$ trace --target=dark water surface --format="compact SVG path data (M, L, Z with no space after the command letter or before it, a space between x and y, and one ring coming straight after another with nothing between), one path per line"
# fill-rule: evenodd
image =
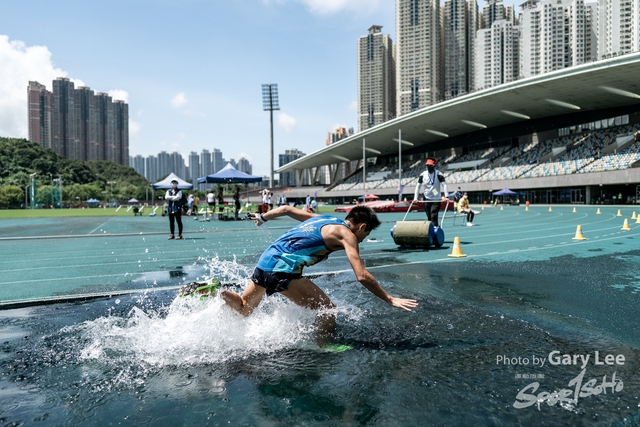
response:
M174 292L163 291L82 302L0 311L0 425L168 425L214 425L280 426L303 425L372 426L474 425L573 426L640 425L640 390L638 366L640 354L638 250L618 254L598 254L586 259L567 255L539 261L438 263L382 267L373 272L391 294L418 299L419 307L409 314L387 306L354 282L352 272L314 278L339 308L334 341L354 347L340 354L319 349L314 341L314 314L275 297L268 299L252 317L244 319L229 311L218 298L207 301L176 300ZM371 267L393 263L392 253L366 263ZM539 404L527 397L515 398L521 390L540 398ZM555 391L565 396L564 402L553 397Z

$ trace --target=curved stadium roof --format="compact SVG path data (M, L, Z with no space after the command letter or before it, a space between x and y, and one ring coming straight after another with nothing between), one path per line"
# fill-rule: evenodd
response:
M363 138L368 149L377 156L397 155L399 148L399 131L401 131L403 153L430 151L469 144L475 141L486 142L487 138L500 135L513 137L544 128L563 127L559 117L579 116L576 123L594 113L640 105L640 52L564 69L475 92L430 106L391 120L323 148L278 168L276 173L362 159L363 153Z

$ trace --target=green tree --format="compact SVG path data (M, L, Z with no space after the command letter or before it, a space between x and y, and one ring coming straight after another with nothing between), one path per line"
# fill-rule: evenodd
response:
M24 193L23 189L17 186L11 185L7 185L0 187L0 208L15 208L19 207L21 203L24 203Z

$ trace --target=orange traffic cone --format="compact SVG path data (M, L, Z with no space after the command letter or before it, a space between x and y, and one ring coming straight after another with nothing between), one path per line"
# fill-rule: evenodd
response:
M620 209L619 209L616 216L620 217L621 215L622 217L621 210Z
M576 213L577 212L576 207L574 207L572 213Z
M629 225L628 220L625 218L623 226L621 229L621 230L626 231L630 231L631 229Z
M466 257L467 255L463 253L460 244L460 238L456 236L454 239L454 243L452 251L453 252L447 256L457 258Z
M596 214L599 214L597 215L601 214L600 208L598 208Z
M583 235L581 225L578 225L577 228L575 236L572 240L587 240Z

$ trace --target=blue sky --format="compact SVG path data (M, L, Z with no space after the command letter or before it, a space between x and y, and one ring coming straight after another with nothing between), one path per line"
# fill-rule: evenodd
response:
M261 83L278 83L281 111L274 113L275 156L287 149L298 149L308 154L323 147L328 132L340 126L357 128L356 106L357 40L374 23L395 40L395 2L391 0L116 0L103 1L57 0L5 0L0 3L0 136L27 137L26 89L29 80L36 80L50 88L55 77L65 76L98 92L106 92L129 103L130 125L130 155L154 155L161 151L177 151L186 157L190 151L219 148L226 159L247 157L253 165L253 174L269 175L269 113L262 111Z

